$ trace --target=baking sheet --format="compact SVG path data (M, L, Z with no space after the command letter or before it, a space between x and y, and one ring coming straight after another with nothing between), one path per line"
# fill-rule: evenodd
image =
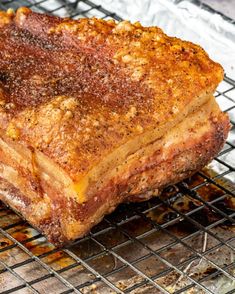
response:
M173 270L155 279L157 283L168 291L172 293L191 283L188 277L198 280L205 278L203 284L214 294L223 294L235 288L234 282L223 274L218 275L214 278L206 279L207 275L216 271L216 266L223 267L234 262L235 228L229 223L213 226L221 217L212 212L189 195L181 196L176 186L162 195L162 199L168 199L173 207L185 214L197 207L199 212L191 216L204 226L212 226L210 232L231 246L222 246L216 238L195 227L189 222L179 216L163 204L156 206L157 199L153 199L146 204L141 204L141 209L138 204L128 205L122 205L112 214L92 230L91 235L78 241L68 249L58 250L28 224L24 222L13 212L1 206L0 211L0 228L9 228L3 230L10 236L0 235L0 260L12 268L21 277L32 285L40 293L60 293L69 289L65 285L41 265L35 258L31 258L30 253L54 270L75 287L83 285L81 293L95 293L99 294L114 293L104 282L96 280L97 276L90 272L84 265L73 258L69 253L70 251L95 270L99 275L106 276L109 281L124 291L139 283L139 288L128 292L134 294L154 294L162 292L149 283L145 283L142 275L137 273L128 266L124 267L126 261L132 264L141 272L150 277L155 276L170 268L157 257L154 253L179 268L185 275ZM221 62L226 68L228 75L233 76L234 52L234 32L231 23L224 20L221 16L212 14L208 10L203 10L203 17L193 1L155 1L103 0L102 4L108 9L116 12L126 19L139 20L146 25L159 25L169 34L178 36L200 44L209 51L211 56ZM227 214L232 212L235 207L234 198L228 195L220 201L215 200L225 193L210 183L196 190L199 196L207 201L215 201L217 207ZM15 277L1 265L0 270L0 292L7 291L13 287L22 285L22 281ZM235 101L235 92L226 94L232 99L230 104L223 95L218 94L231 89L231 84L224 82L219 87L217 100L225 112ZM202 173L212 178L226 172L226 167L215 160ZM222 178L216 180L218 184L232 192L235 191L234 179L235 173L228 173ZM198 174L185 182L190 189L199 184L203 185L205 179ZM230 165L235 166L235 154L234 150L223 154L219 158ZM204 255L208 261L186 249L185 245L175 242L173 236L183 241L194 250ZM151 227L151 221L162 225L166 224L171 219L173 224L166 226L168 233L162 230ZM195 285L194 287L184 293L206 293ZM235 144L235 134L234 129L230 132L229 142ZM9 237L11 236L20 242L28 251L25 251ZM235 276L235 268L232 266L226 270L230 275ZM21 294L33 292L23 287L17 293ZM68 12L65 8L57 13L67 17ZM89 16L96 14L99 18L105 16L97 11ZM82 10L87 6L80 1L79 6ZM58 7L60 1L54 0L54 7ZM143 217L138 217L137 211L143 212ZM45 2L45 9L53 6ZM230 117L235 121L234 109ZM129 234L132 239L126 237L124 232ZM226 143L224 152L230 147ZM29 238L35 239L33 241L25 242ZM131 215L136 214L136 218L131 219ZM214 261L214 267L208 260ZM92 281L92 285L86 285ZM40 280L41 276L46 279ZM98 5L102 2L96 1Z

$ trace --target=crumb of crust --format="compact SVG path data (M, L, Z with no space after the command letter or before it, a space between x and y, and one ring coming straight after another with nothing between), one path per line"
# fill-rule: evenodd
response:
M14 140L17 140L19 137L20 136L20 132L18 128L12 123L10 123L7 128L6 133L6 135L10 138Z
M0 11L0 28L10 23L14 15L14 13L13 9L8 9L6 12L2 11Z

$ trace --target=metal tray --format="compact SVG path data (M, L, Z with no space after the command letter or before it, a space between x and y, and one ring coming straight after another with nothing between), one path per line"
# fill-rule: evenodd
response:
M235 82L227 76L217 90L216 97L223 110L229 113L232 126L228 140L222 151L209 166L191 178L177 185L168 188L161 196L144 203L129 204L121 205L113 214L106 216L100 224L93 228L90 234L67 247L59 249L46 241L44 237L14 212L2 204L0 206L0 293L17 293L21 294L30 293L133 293L207 293L230 294L235 292L235 263L234 259L235 241L235 228L234 223L235 205ZM0 2L0 9L15 8L23 5L28 6L37 11L76 18L91 16L121 20L119 16L88 0L81 1L37 0L33 1L23 0L18 1L4 0Z

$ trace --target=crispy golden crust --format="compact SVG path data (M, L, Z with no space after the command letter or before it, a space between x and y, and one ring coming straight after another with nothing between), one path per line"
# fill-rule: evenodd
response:
M83 19L75 21L36 14L25 8L18 10L16 16L10 15L11 21L0 29L0 87L2 91L2 109L0 117L1 128L11 137L26 145L40 150L54 160L74 179L78 179L87 172L105 156L118 146L149 129L158 128L165 123L180 117L181 113L195 98L213 92L223 76L223 71L220 65L210 60L204 50L197 45L167 36L157 27L144 28L138 23L133 25L128 22L115 23L96 19ZM202 98L193 107L203 104Z
M227 116L220 111L212 96L217 84L223 79L223 71L220 65L212 61L201 47L194 44L169 37L156 27L144 28L138 23L106 21L93 18L76 21L37 14L26 8L20 8L15 15L12 11L0 12L0 181L0 198L17 210L29 221L47 235L50 241L61 244L82 236L107 213L113 210L122 201L140 201L152 196L151 190L158 193L167 185L174 183L194 173L212 159L222 147L229 130L229 122Z

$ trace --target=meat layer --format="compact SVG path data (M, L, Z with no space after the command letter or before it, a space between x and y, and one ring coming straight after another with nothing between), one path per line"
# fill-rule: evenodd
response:
M76 201L74 197L70 197L63 176L54 176L61 171L50 161L45 165L45 160L37 150L34 154L35 158L41 158L43 164L38 164L36 176L32 167L32 159L23 156L29 152L24 147L12 150L12 143L1 143L0 188L3 200L22 213L24 217L43 232L52 241L57 244L62 244L84 235L109 212L113 211L118 204L124 201L142 201L159 194L164 187L177 182L191 175L208 163L222 147L229 128L227 118L220 111L212 97L202 109L190 115L170 130L166 134L127 156L122 164L111 167L97 179L90 182L85 192L88 200L81 203ZM29 170L22 166L22 161L28 164ZM17 161L20 166L17 167Z

